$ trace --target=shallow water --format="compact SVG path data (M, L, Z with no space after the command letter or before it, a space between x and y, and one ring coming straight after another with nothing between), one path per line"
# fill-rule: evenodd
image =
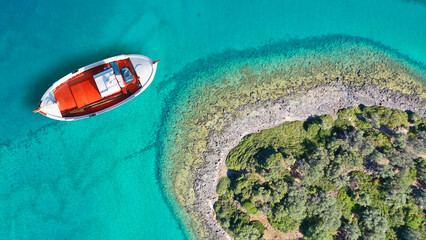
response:
M250 58L244 49L257 48L266 44L284 41L297 46L299 39L330 34L341 34L366 38L389 47L389 51L398 52L413 66L423 70L426 63L426 5L418 1L385 0L379 1L233 1L110 1L35 1L13 2L0 0L0 6L3 10L0 16L0 61L3 71L0 92L0 125L0 239L58 239L187 239L186 231L165 197L160 177L159 160L162 156L161 143L165 109L169 106L170 94L176 94L185 83L175 83L173 79L205 59L215 60L211 55L227 59L227 49L244 50L232 53ZM54 121L32 112L45 90L55 81L72 70L101 59L124 53L137 53L161 60L154 82L144 93L134 100L111 112L86 120L66 123ZM207 68L215 62L196 65Z

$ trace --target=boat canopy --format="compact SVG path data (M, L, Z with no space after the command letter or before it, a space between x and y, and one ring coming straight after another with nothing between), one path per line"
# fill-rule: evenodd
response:
M113 69L109 68L107 68L107 69L100 73L93 76L95 80L98 89L102 97L106 97L121 91L121 89L116 79Z

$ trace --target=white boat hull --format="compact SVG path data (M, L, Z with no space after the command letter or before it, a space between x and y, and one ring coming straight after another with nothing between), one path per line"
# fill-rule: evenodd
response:
M48 117L56 120L67 121L71 121L89 118L111 110L131 100L143 92L151 83L155 75L158 61L155 61L148 57L140 55L120 55L118 56L112 57L89 65L76 70L60 79L56 82L46 91L42 97L39 105L39 109L35 110L35 112L39 112ZM100 110L93 113L77 116L64 117L59 110L58 105L61 102L56 101L54 94L55 89L60 85L66 82L75 76L90 69L109 63L121 60L129 58L137 75L137 77L142 87L126 98L116 104Z

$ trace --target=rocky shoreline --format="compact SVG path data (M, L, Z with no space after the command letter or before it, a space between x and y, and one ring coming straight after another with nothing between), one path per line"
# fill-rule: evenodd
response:
M276 99L251 103L238 109L238 115L224 114L227 125L222 131L218 132L209 129L207 140L208 151L203 153L204 162L197 164L193 170L194 175L193 188L196 199L189 213L198 217L201 221L206 239L232 239L220 226L216 219L213 207L217 198L216 187L219 177L227 175L227 169L224 162L230 150L240 143L243 137L249 134L277 126L287 121L304 120L312 116L327 114L333 114L339 109L362 104L368 106L379 105L391 108L416 112L425 117L426 113L426 101L424 96L404 94L398 91L384 90L382 86L364 84L363 86L346 84L338 79L337 81L314 87L309 90L281 97Z

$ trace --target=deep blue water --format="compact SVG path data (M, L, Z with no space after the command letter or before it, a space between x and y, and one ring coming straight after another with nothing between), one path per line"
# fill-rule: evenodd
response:
M163 111L168 104L168 95L175 92L168 80L195 61L229 49L242 50L280 41L332 34L342 34L366 38L389 47L422 66L426 65L426 4L422 1L383 0L377 1L334 0L254 1L83 1L79 0L59 1L0 1L0 65L2 70L0 97L0 239L184 239L186 235L179 220L168 205L159 176L158 159ZM102 59L124 53L137 53L161 60L154 82L142 95L118 109L87 120L72 122L58 122L30 112L36 107L41 96L52 83L72 70Z

